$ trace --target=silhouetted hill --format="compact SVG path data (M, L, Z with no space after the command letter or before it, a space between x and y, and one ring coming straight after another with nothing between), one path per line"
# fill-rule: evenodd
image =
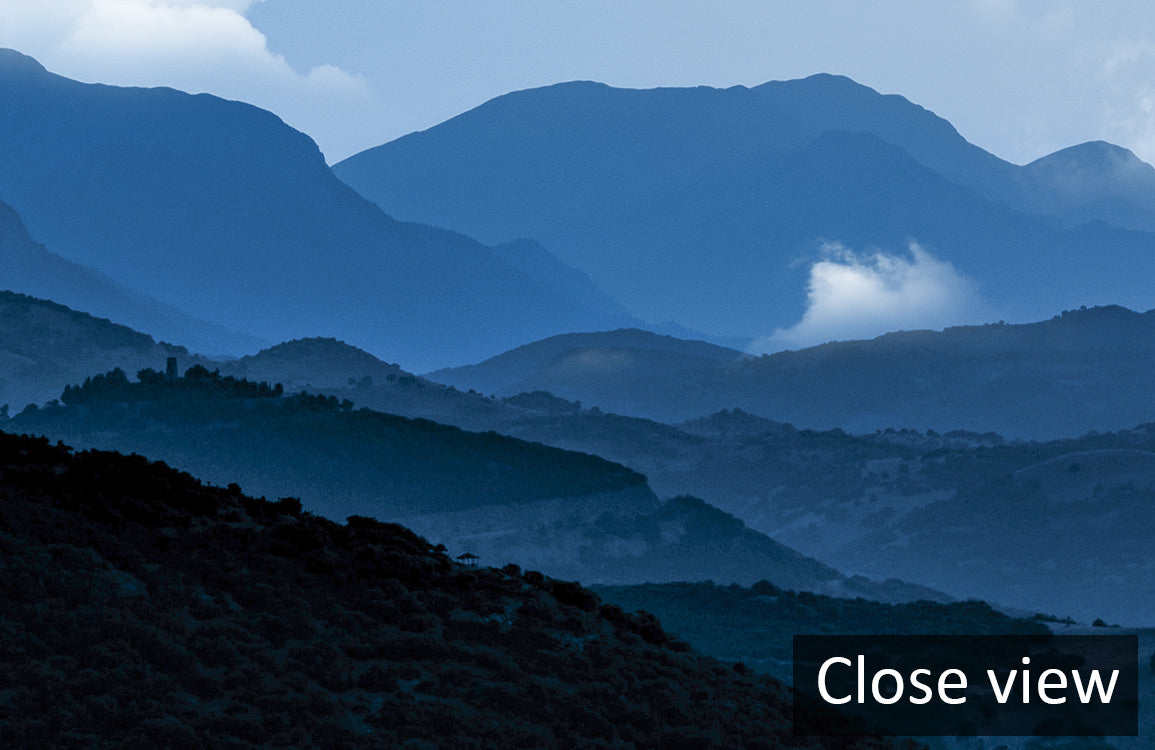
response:
M525 391L546 390L560 397L585 399L588 404L630 414L630 406L620 407L611 383L622 381L679 379L685 373L711 368L746 358L741 352L700 341L689 341L636 329L621 329L614 331L560 335L522 346L477 364L431 372L427 376L434 381L489 394L512 395Z
M431 373L429 377L501 394L529 388L549 391L584 404L673 423L735 407L757 416L809 428L869 432L890 427L1001 433L1005 436L1042 439L1081 434L1088 431L1124 429L1155 418L1150 362L1155 358L1155 312L1137 313L1116 305L1068 311L1047 321L1018 325L995 324L955 327L940 331L899 331L870 340L837 342L795 351L721 361L675 354L660 362L607 354L601 361L576 346L569 356L554 350L565 336L528 345L475 366ZM518 352L548 351L555 359L521 357Z
M1063 187L1064 175L1008 164L965 141L948 122L899 96L885 96L842 77L816 76L756 87L626 90L582 81L507 94L432 128L350 157L333 168L338 176L395 215L461 230L493 243L514 236L535 237L567 264L582 270L631 312L648 320L672 320L712 334L764 336L799 322L806 307L808 269L825 243L838 242L856 251L905 257L911 240L976 283L981 302L951 310L953 323L989 319L1027 320L1081 304L1121 304L1147 310L1155 299L1139 280L1155 274L1155 235L1124 230L1151 226L1131 209L1148 204L1145 182L1132 185L1118 169L1088 187ZM1099 202L1051 199L1081 192L1099 195ZM1123 222L1121 230L1099 223L1072 227L1090 219Z
M15 411L30 403L39 404L59 396L65 385L78 382L94 372L102 372L118 367L132 372L150 365L163 365L168 356L178 356L186 362L205 361L191 355L184 348L157 342L150 336L102 318L97 318L55 303L7 291L0 291L0 406L7 404Z
M255 492L269 496L300 495L310 509L338 519L353 514L400 518L438 511L461 511L480 507L615 494L623 506L652 507L657 503L641 475L592 455L565 451L494 434L477 434L423 420L416 420L360 409L332 397L298 394L282 397L283 387L220 376L197 364L174 381L152 370L142 370L136 383L118 369L65 389L59 403L28 409L11 419L11 429L51 435L85 448L107 447L156 457L218 483L236 481Z
M359 346L422 369L483 358L526 341L565 331L604 327L617 322L586 312L509 266L486 247L460 234L393 220L331 175L316 144L269 113L242 103L167 89L142 89L83 84L48 73L32 59L8 50L0 52L0 83L7 103L0 115L0 195L20 213L33 236L70 261L91 265L120 284L164 300L210 322L234 326L270 342L304 336L337 335Z
M98 271L72 262L48 250L30 236L20 217L13 208L0 200L0 267L4 268L0 281L0 289L50 300L128 325L162 339L205 352L229 351L259 346L260 340L197 320L169 305L122 287Z
M251 380L281 382L288 391L307 390L311 391L395 382L399 378L414 377L397 365L386 363L363 350L332 338L309 338L285 342L262 350L258 353L220 364L221 370L226 374Z
M80 446L144 454L219 483L238 482L248 490L270 497L299 495L306 509L337 519L354 513L403 523L457 552L471 552L492 563L515 562L561 576L606 583L707 579L748 583L767 577L799 589L902 599L943 594L906 586L851 585L839 572L747 528L741 521L695 498L681 498L659 503L641 474L593 455L556 448L490 432L478 434L427 421L358 409L334 396L284 395L283 386L219 376L198 365L176 380L146 369L135 383L119 371L87 379L82 386L66 388L59 402L27 409L7 422L6 429L45 435ZM419 387L420 381L406 385L400 378L385 389ZM342 349L337 343L321 342L324 347Z
M405 528L356 517L343 526L303 512L293 498L271 503L209 486L160 464L109 453L74 453L44 441L0 433L0 548L3 552L0 670L0 728L12 747L397 747L416 742L435 746L696 747L828 747L824 741L791 737L789 693L780 683L702 656L668 635L650 614L629 615L583 588L511 566L501 570L465 568ZM837 747L885 747L884 741L864 740Z

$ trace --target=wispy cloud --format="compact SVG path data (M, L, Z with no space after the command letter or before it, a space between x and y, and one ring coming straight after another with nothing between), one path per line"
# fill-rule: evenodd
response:
M912 241L906 254L893 254L882 252L859 253L834 242L823 247L823 259L813 264L810 270L807 310L797 324L754 342L750 351L760 353L820 344L828 341L867 338L902 329L941 328L952 324L981 322L985 307L975 284L946 261L937 258Z

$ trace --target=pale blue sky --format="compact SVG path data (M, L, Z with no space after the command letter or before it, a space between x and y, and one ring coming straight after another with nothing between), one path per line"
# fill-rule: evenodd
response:
M35 56L53 71L83 80L128 85L165 85L254 102L315 137L330 161L436 123L508 91L580 78L631 87L755 84L823 72L844 74L886 93L899 93L949 119L968 140L1019 164L1069 145L1099 138L1119 143L1155 163L1155 10L1143 0L1096 4L1021 0L902 1L711 2L509 0L505 2L347 0L0 0L0 43Z

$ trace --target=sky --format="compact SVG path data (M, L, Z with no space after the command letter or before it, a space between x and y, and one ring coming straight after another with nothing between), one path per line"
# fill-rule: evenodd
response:
M500 2L441 0L0 0L0 44L34 56L52 71L80 80L122 85L167 86L242 100L269 109L314 138L331 163L361 150L433 125L509 91L584 78L623 87L752 85L824 72L846 75L883 93L898 93L950 120L968 140L1007 160L1022 164L1068 145L1101 138L1129 148L1155 163L1155 13L1145 0L1099 3L1022 0L960 0L944 3L909 0L775 2L766 0L723 0L701 3L648 0L504 0Z

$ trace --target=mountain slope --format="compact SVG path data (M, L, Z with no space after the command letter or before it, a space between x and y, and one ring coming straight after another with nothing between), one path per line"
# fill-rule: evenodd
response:
M0 200L0 289L47 299L123 323L162 339L206 352L224 352L252 348L259 345L260 340L194 319L173 307L122 287L95 270L69 261L45 248L30 236L20 217L12 207Z
M922 601L893 605L860 599L837 599L786 590L766 580L747 588L718 586L710 583L678 583L594 588L600 596L629 610L642 610L656 614L666 627L705 653L720 658L740 659L750 667L790 680L793 636L802 634L919 635L1038 635L1050 632L1041 622L1013 619L978 601L945 604Z
M422 369L470 360L549 334L593 327L598 319L512 268L481 244L455 233L393 220L332 176L313 141L266 112L245 104L165 89L135 89L83 84L48 73L32 59L10 50L0 52L0 84L6 95L0 114L0 194L21 214L32 235L69 260L90 265L121 284L166 301L203 319L236 327L267 340L335 334L362 347Z
M1120 304L1147 309L1155 298L1134 279L1155 273L1155 236L1102 225L1063 228L1087 217L1109 219L1122 213L1075 206L1071 217L1038 215L1052 187L1037 169L1033 178L966 142L946 121L899 97L886 97L842 77L819 76L755 88L622 90L582 81L504 95L435 127L358 154L333 167L335 174L395 215L463 230L491 242L518 235L537 238L563 261L582 270L634 314L649 320L671 320L713 334L764 336L798 322L807 308L808 271L827 243L839 243L859 253L904 258L911 239L973 283L985 309L951 309L952 323L989 319L1030 319L1080 304ZM1140 192L1123 192L1137 206Z
M947 592L958 599L979 598L1017 609L1139 625L1155 622L1155 600L1147 583L1153 571L1150 555L1155 465L1152 426L1045 442L1008 441L993 433L888 431L851 436L840 430L815 432L728 411L680 428L591 411L513 421L500 429L509 434L569 449L593 452L644 473L658 494L686 493L703 498L757 531L847 573L877 579L893 578ZM876 587L866 598L894 601Z
M546 390L560 397L585 399L588 404L619 411L619 405L611 383L644 380L661 391L655 382L680 378L683 374L738 361L746 357L741 352L701 341L689 341L635 329L582 334L563 334L522 346L477 364L431 372L427 376L432 380L464 389L473 389L487 394L512 395L522 392ZM622 411L628 414L632 411L627 405Z
M1150 231L1155 230L1155 168L1139 159L1129 150L1101 141L1095 141L1074 146L1043 157L1023 167L1016 176L1030 187L1032 210L1060 215L1069 223L1104 221L1120 226Z
M66 388L60 404L26 410L11 420L11 429L49 434L87 448L107 448L150 455L220 483L236 481L265 496L285 496L295 488L310 509L339 519L351 514L399 518L440 511L462 511L491 506L593 497L603 494L616 497L625 513L634 506L649 510L657 503L641 475L594 456L561 450L498 435L471 433L431 422L360 410L330 397L299 394L282 398L283 387L219 376L198 365L172 381L156 371L143 371L139 382L130 381L120 370L89 378L82 386Z
M629 615L578 585L515 569L470 569L457 564L407 529L362 518L341 525L304 513L293 499L270 503L202 484L163 465L110 453L74 453L44 441L0 433L0 542L4 563L0 625L7 646L0 652L0 721L6 742L19 747L399 747L409 743L442 746L670 747L677 740L701 748L835 746L791 737L789 693L781 683L702 656L669 636L649 614ZM892 743L867 739L837 747L889 747Z
M7 291L0 291L0 403L18 409L29 403L38 404L59 397L65 385L79 382L92 373L118 368L134 373L141 368L164 363L168 357L178 356L186 362L209 361L189 354L185 348L157 342L151 337L125 326L79 312L55 303Z
M797 589L887 598L940 597L939 592L849 581L835 570L745 527L740 521L692 497L659 502L641 474L590 454L561 449L490 432L479 434L436 423L359 409L332 396L282 395L283 387L224 377L197 366L175 380L146 369L134 383L118 371L88 379L81 387L67 387L58 404L26 409L5 423L4 429L48 436L80 446L147 455L219 483L238 482L250 491L270 497L299 496L307 509L337 519L356 514L398 521L459 553L468 551L492 562L528 565L554 575L608 583L703 579L749 583L767 577Z
M762 417L809 428L870 432L887 428L993 431L1012 438L1052 438L1126 428L1155 419L1151 362L1155 359L1155 311L1140 314L1116 305L1068 311L1049 320L1022 325L998 324L953 327L942 331L899 331L873 339L841 342L763 356L710 360L671 348L667 360L659 366L634 366L625 358L621 367L584 367L577 378L568 360L582 361L582 348L574 345L567 354L553 349L560 336L522 347L477 365L429 374L431 378L496 393L512 393L532 387L620 413L674 423L735 407ZM549 355L527 360L520 352L548 351Z
M639 321L632 319L621 305L611 298L579 270L563 263L538 242L528 239L521 239L495 245L492 249L504 261L538 283L555 290L564 298L584 309L606 316L618 316L624 325L636 325Z

